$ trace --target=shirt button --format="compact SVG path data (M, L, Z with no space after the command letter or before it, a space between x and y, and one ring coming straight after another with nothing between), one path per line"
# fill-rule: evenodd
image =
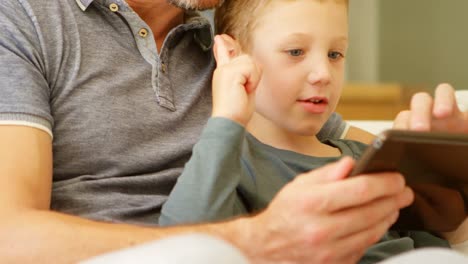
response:
M161 66L162 72L165 73L166 73L167 69L166 64L163 63Z
M141 37L146 38L148 35L148 30L144 28L141 28L138 33Z
M117 4L113 3L112 2L109 6L109 8L112 12L116 12L119 11L119 6Z

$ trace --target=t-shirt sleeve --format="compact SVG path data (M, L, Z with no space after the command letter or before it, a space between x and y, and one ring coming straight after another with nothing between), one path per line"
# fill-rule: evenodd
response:
M330 117L316 136L320 139L318 140L324 141L328 139L339 139L344 138L348 128L348 124L342 119L341 115L335 112Z
M170 225L186 223L192 223L221 220L248 213L238 191L242 175L241 160L242 145L245 135L245 128L230 120L223 118L210 118L199 140L194 147L192 155L162 209L159 221L160 225Z
M43 51L39 28L35 23L34 15L29 11L25 11L31 9L23 5L21 1L0 1L0 30L1 34L0 41L0 124L13 124L33 126L42 129L51 134L53 123L49 104L50 98L50 92L45 61L45 55Z

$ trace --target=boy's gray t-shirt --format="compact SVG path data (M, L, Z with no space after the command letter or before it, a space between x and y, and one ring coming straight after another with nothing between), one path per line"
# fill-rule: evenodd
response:
M2 0L0 6L0 124L13 124L37 127L53 135L53 172L52 209L89 218L109 221L156 224L162 206L191 154L191 150L211 112L211 76L215 65L211 50L212 40L210 23L195 13L186 13L184 24L172 29L158 53L153 36L147 24L122 0ZM334 114L322 132L325 137L340 137L346 127L339 116Z

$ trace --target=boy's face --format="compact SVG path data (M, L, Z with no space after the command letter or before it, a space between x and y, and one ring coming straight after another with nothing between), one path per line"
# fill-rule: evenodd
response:
M334 111L340 96L344 80L344 57L347 49L348 39L347 5L333 1L323 1L308 0L286 1L273 1L264 12L252 33L250 54L263 69L262 79L256 91L256 112L251 122L261 122L263 126L267 126L280 132L305 136L315 135Z

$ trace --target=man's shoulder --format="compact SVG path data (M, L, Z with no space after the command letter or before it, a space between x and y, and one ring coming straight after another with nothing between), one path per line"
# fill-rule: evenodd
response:
M3 20L7 19L11 17L15 17L15 15L21 14L25 14L26 9L30 9L29 7L30 5L28 0L2 0L4 1L0 1L0 21Z
M0 3L0 11L4 11L6 10L14 12L24 12L24 11L41 9L46 10L52 7L56 6L60 6L64 4L70 5L71 4L77 5L76 0L2 0Z
M3 19L21 19L25 17L23 16L34 17L40 14L46 16L52 15L56 16L59 9L62 12L68 9L63 7L65 6L74 7L78 5L75 0L0 0L0 21Z
M0 30L5 33L0 40L3 43L9 43L12 45L37 42L37 35L46 34L51 31L57 31L57 25L64 27L66 20L73 19L71 14L75 9L79 9L78 5L75 0L0 0Z

